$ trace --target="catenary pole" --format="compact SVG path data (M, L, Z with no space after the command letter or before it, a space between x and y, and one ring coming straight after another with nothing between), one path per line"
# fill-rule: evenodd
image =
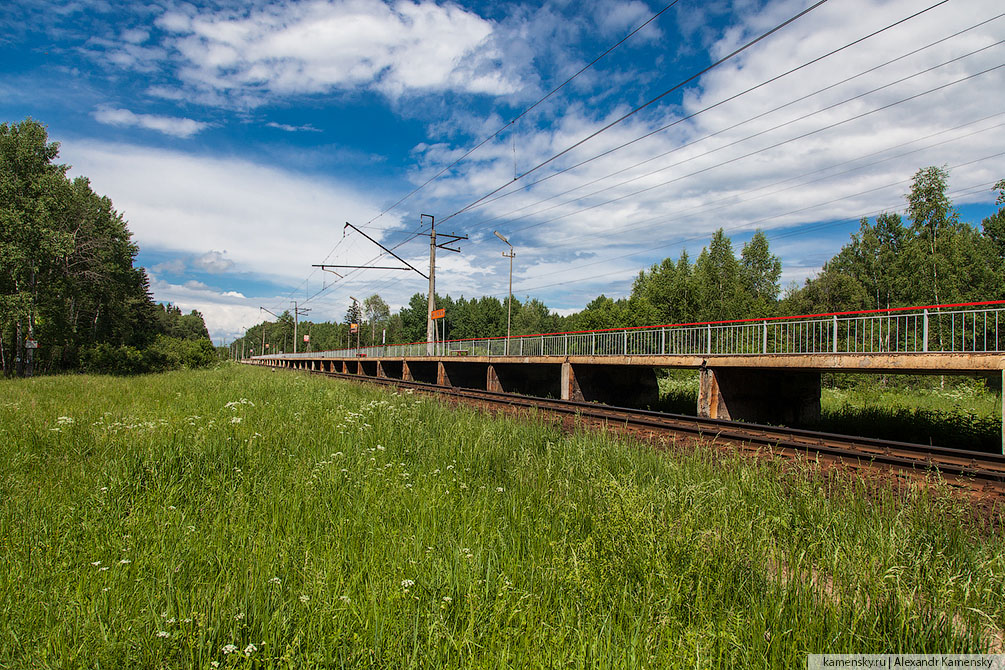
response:
M509 348L511 332L512 289L512 282L513 260L515 256L515 251L507 239L497 231L493 231L496 236L510 247L510 253L503 252L502 257L508 257L510 261L509 274L509 290L507 308L507 335L504 352L504 356L509 354Z

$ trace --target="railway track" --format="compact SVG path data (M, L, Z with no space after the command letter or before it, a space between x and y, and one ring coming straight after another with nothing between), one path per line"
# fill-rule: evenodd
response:
M746 450L768 451L772 454L791 457L802 456L845 466L881 468L910 476L928 476L937 472L941 478L969 489L999 496L1005 495L1005 455L991 454L918 444L757 424L710 419L589 403L468 389L380 377L367 377L351 374L313 371L312 374L412 389L497 408L503 407L542 411L560 416L589 421L652 437L663 435L681 436L731 444Z

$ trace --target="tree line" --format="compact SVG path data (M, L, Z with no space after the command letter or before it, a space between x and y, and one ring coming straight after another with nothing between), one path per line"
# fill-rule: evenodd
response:
M0 364L5 375L83 370L122 373L131 373L207 365L217 357L200 313L183 314L175 307L155 304L150 294L148 276L143 268L133 266L138 249L122 215L114 209L111 199L94 193L87 177L67 178L68 165L57 163L59 143L49 141L46 127L30 118L16 124L0 123Z
M978 224L964 222L948 195L948 171L938 166L917 170L906 198L906 220L898 213L882 213L873 220L862 218L859 229L815 277L781 291L781 260L771 251L768 237L759 230L737 252L730 238L719 228L694 261L684 250L677 259L667 258L638 273L627 296L616 298L600 295L578 312L562 317L537 299L513 300L511 332L515 335L792 315L1005 299L1005 206ZM349 332L351 323L360 324L359 345L364 346L425 341L427 296L417 292L402 309L393 314L379 294L351 307L341 323L299 323L300 332L309 334L312 351L356 346L357 336ZM471 298L436 295L436 305L446 310L444 329L448 340L506 335L507 302L491 296ZM293 318L286 312L278 322L255 325L237 344L259 352L266 343L271 351L292 351ZM995 184L998 205L1005 205L1005 182Z

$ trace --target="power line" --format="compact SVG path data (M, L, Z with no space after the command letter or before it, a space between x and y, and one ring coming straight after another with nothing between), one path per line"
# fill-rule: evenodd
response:
M784 21L715 62L644 103L592 133L581 139L520 175L484 195L455 212L442 219L440 224L470 209L489 197L519 180L533 173L580 146L614 126L624 121L644 109L657 102L676 90L705 74L812 11L829 1L819 0L815 4Z
M930 135L886 148L808 172L744 191L738 194L733 194L681 211L680 214L709 212L731 206L748 203L755 200L837 177L893 160L1004 127L1005 123L1002 123L916 149L887 157L870 164L847 169L841 172L799 182L783 188L761 194L752 198L738 199L738 197L790 182L875 156L896 149L990 119L1005 114L1005 112L999 112ZM630 225L624 225L619 228L620 232L648 228L665 220L665 215L661 214ZM608 233L577 236L578 240L592 239ZM517 232L531 228L533 224L516 229ZM708 205L716 203L723 203L714 208Z
M980 76L1002 68L1005 64L1001 64L908 97L781 141L674 178L639 190L522 227L518 230L524 230L556 221L577 214L640 195L671 184L745 159L865 117ZM656 173L711 154L723 149L802 120L813 115L867 94L862 94L828 107L735 141L653 172L645 174L587 195L594 195ZM872 93L893 84L900 83L904 79L868 92ZM547 209L578 201L582 198L577 198ZM905 78L917 76L923 72Z
M550 98L617 48L677 4L680 0L672 0L659 11L592 60L571 76L521 112L491 135L487 137L466 152L452 163L442 169L433 176L391 205L380 212L365 224L367 226L398 206L436 179L457 165L479 148L499 135L541 104ZM307 278L291 291L287 297L290 298L316 274L316 270L310 273ZM423 234L420 227L405 240L391 249L396 249L419 235ZM323 260L327 261L344 239L335 244L336 245ZM309 300L319 294L315 293L306 300Z
M1005 115L1005 111L990 115L930 134L926 136L888 147L797 175L728 195L677 212L674 216L699 214L748 203L759 199L834 178L937 147L1003 127L1005 123L1001 123L915 149L886 157L868 164L850 168L844 171L821 176L815 179L804 178L867 159L985 121ZM666 212L659 215L640 220L632 224L624 224L619 227L619 232L636 231L652 227L668 220ZM576 237L577 242L605 236L608 232L593 234L581 234ZM765 192L750 198L742 197L791 182L797 182L783 188ZM537 224L531 224L514 230L518 232L531 228Z
M839 198L824 202L819 202L809 206L774 215L761 218L726 230L741 230L752 229L765 222L775 219L800 213L838 202L870 193L910 182L910 178L890 183L877 187ZM613 261L649 253L655 249L664 249L704 238L704 236L700 236L676 241L667 244L654 247L650 247L642 251L628 253L596 260L591 262L538 275L537 278L545 277L551 275L568 272L571 269L578 269L608 263ZM935 133L925 138L920 138L916 140L891 147L832 165L819 169L813 172L819 172L843 165L849 163L866 159L878 154L926 139L941 134L955 130L999 116L1005 113L1000 112L958 126ZM950 142L966 138L981 132L986 132L1002 126L998 123L998 125L982 129L961 137L951 139L899 155L886 158L878 162L883 162L928 149ZM611 273L595 274L588 278L581 280L573 280L529 287L517 287L514 291L523 291L536 290L558 286L594 278L608 276L615 274L621 271L616 271ZM954 169L1003 155L1004 154L1000 153L951 166L950 169ZM374 290L378 291L388 287L400 284L400 279L393 279L386 281L379 285L374 286ZM851 171L853 170L849 170L839 174L831 175L792 186L781 190L786 190L825 179L829 179ZM747 193L752 193L765 188L792 180L792 178L769 185L748 190ZM706 205L692 208L691 212L691 216L707 209L707 202ZM799 228L810 232L819 228L821 224L811 225ZM728 202L725 206L744 203L757 198L752 198L747 200ZM672 219L666 219L663 217L654 217L646 221L654 221L658 219L669 220L677 220L676 216ZM584 236L580 235L575 239L588 239L593 236ZM828 222L821 225L832 225L833 222ZM772 195L775 193L770 193L757 197L764 197L764 195ZM863 167L871 167L874 163ZM770 235L769 238L774 239Z
M679 2L679 0L673 0L658 12L614 44L559 85L540 98L492 134L485 138L454 161L442 169L423 183L382 211L376 216L367 222L367 226L398 206L436 179L457 165L474 152L512 126L531 111L554 95L579 76L659 17Z
M625 148L736 99L827 58L906 22L949 1L944 0L893 23L789 70L746 89L695 112L675 120L629 141L557 171L512 191L501 193L480 203L484 205L525 190ZM1004 13L908 53L899 58L905 58L913 54L959 35L1005 15ZM895 61L889 61L883 65L887 65Z
M902 55L808 94L792 100L784 104L713 133L708 134L662 153L562 192L482 221L478 225L495 221L532 206L540 204L611 177L633 169L707 139L755 120L831 89L918 53L1004 16L1003 12L997 16ZM515 190L499 194L480 204L482 206L529 189L536 185L570 171L643 140L685 121L692 119L725 103L736 99L767 84L777 80L825 57L823 56L763 82L656 129L618 146L555 172ZM868 37L876 35L906 20L902 20L873 33ZM826 55L831 55L853 44L858 43L867 38L862 38Z
M383 283L382 286L387 286L394 285L401 282L399 281L401 280L393 280L393 279L389 281ZM403 244L409 241L419 234L422 234L420 233L413 233L410 237L401 243L402 244ZM326 289L322 289L322 290L315 294L315 296L318 295L318 294L326 292ZM987 22L995 19L989 19L986 21L976 25L983 25L983 23L987 23ZM954 36L949 36L949 37L942 39L944 40L939 40L940 42L946 40L944 39L948 39ZM774 147L768 147L764 150L767 150L772 148ZM821 129L813 132L820 132L820 130L824 130L825 129ZM960 33L956 33L957 35L966 31L960 31ZM959 81L963 81L964 80L959 80L956 82L952 82L955 83L959 83ZM996 19L1003 15L998 15L1000 16L994 17ZM869 113L872 113L880 110L872 110L874 111ZM330 286L327 290L330 291L331 289L331 287ZM933 5L932 7L939 6L937 5ZM793 138L793 140L796 139L801 139L799 138ZM919 50L915 50L915 52L910 52L913 53L914 53ZM966 30L969 30L973 28L973 27L970 28ZM922 10L924 11L928 11L927 8L926 10ZM904 19L902 21L906 20L908 19ZM530 172L526 173L524 174L530 174L528 173ZM812 9L813 9L813 7L809 8ZM533 184L529 185L532 186L533 186ZM519 289L522 290L526 290L524 289ZM819 3L817 4L821 4L823 3ZM993 68L991 69L995 69L997 68ZM983 73L979 73L977 74L981 74ZM310 296L313 298L314 296ZM582 187L581 185L580 189ZM398 245L399 247L400 245L400 244ZM393 248L397 248L397 246L396 247ZM943 3L938 3L941 4ZM808 11L810 10L805 10ZM861 38L864 39L866 38ZM881 66L876 66L879 67ZM938 89L933 89L936 90ZM930 7L929 9L931 9ZM908 18L910 18L909 16ZM937 41L936 43L938 43ZM930 44L929 46L931 46ZM923 48L925 48L924 46ZM908 55L910 55L909 53ZM999 67L1001 67L1000 65ZM873 69L875 69L874 67ZM985 72L987 72L986 70ZM975 74L974 76L976 76ZM894 83L896 83L895 81ZM929 92L931 92L930 90ZM902 100L901 102L903 102ZM848 121L847 119L846 121ZM589 139L588 137L587 139ZM790 141L792 141L791 139ZM715 167L714 165L713 167ZM831 167L833 167L832 165ZM542 179L541 181L543 181ZM536 181L535 183L537 183ZM453 216L452 214L451 216Z
M817 208L858 197L911 182L911 178L907 178L837 198L751 221L723 230L732 232L755 229L762 223L776 219L802 213ZM705 239L708 235L703 235L676 240L662 245L650 246L643 250L612 256L565 268L560 272L565 272L650 253L656 250L663 250L698 240ZM624 269L607 273L593 274L585 278L529 287L516 287L514 291L527 291L571 284L624 272ZM799 228L808 232L824 227L848 221L857 221L861 216L855 218L824 222ZM954 169L982 161L1003 156L1005 151L951 166L949 169ZM874 216L893 207L885 207L865 215ZM983 185L990 185L995 182L988 182ZM543 274L538 277L548 276Z

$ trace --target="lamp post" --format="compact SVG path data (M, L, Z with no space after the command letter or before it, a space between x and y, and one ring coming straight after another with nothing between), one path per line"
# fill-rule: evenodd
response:
M507 314L507 337L505 347L505 355L509 355L509 349L511 329L512 288L512 281L513 259L515 256L515 251L513 247L504 236L497 231L493 233L502 241L510 247L510 253L502 252L502 256L510 259L509 280L509 292Z
M356 326L357 326L356 332L357 336L356 349L357 349L356 353L359 357L360 335L359 331L360 329L360 323L359 325L360 318L360 314L357 306L359 301L354 297L350 296L350 299L353 300L353 315L357 322Z

